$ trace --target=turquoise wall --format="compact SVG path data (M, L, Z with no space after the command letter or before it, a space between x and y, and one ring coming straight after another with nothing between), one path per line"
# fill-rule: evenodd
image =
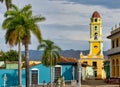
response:
M5 73L7 77L7 83L6 81L7 87L14 86L18 85L18 73L17 69L0 69L0 87L3 87L3 82L4 84L3 77ZM35 66L34 66L30 68L30 70L35 68L36 69L40 70L39 71L39 84L43 84L43 80L44 81L47 83L51 82L50 81L50 68L48 67L43 66L45 65L40 64ZM62 65L62 77L63 75L66 81L71 80L73 79L72 74L72 65ZM22 84L25 85L25 70L22 70ZM75 66L74 73L75 71L74 76L75 76L74 79L76 79L77 68Z
M47 84L48 83L50 82L50 68L48 67L43 66L45 65L40 64L35 66L34 66L29 69L33 69L34 68L39 69L39 84L42 84L44 80Z
M0 87L3 87L4 83L3 76L4 78L4 74L6 74L7 78L6 85L7 83L7 87L14 86L18 85L18 73L17 69L0 69ZM22 74L22 82L24 86L25 84L25 71L23 69Z
M68 81L73 79L72 74L72 65L62 65L62 76L64 76L65 80L69 80ZM74 67L74 79L76 79L76 78L77 74L76 76L77 71L77 67Z

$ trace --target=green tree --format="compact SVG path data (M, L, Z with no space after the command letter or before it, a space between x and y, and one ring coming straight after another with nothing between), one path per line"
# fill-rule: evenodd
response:
M11 50L6 52L0 51L0 61L18 61L18 52L15 50ZM22 55L22 59L24 62L25 58L24 60L24 55Z
M12 5L13 8L9 11L6 12L5 16L7 17L4 21L2 27L3 25L3 28L7 30L6 33L5 40L6 38L6 44L8 41L10 45L13 46L14 46L14 44L18 45L19 52L21 52L20 49L20 44L21 40L23 45L24 43L25 49L25 59L26 65L25 63L26 67L26 87L29 87L29 59L28 46L30 43L31 36L31 32L36 36L39 42L43 41L42 40L40 29L38 25L37 24L37 23L42 21L46 19L45 18L40 16L32 16L32 9L31 11L32 6L31 5L27 5L21 9L18 9L18 7L14 5Z
M44 51L42 56L42 64L48 67L50 66L50 81L52 85L52 66L56 65L59 60L60 57L60 51L61 51L61 48L57 46L54 42L52 42L51 40L43 40L42 44L39 45L37 49L44 49ZM53 86L51 85L51 86Z
M18 61L18 52L15 50L9 50L11 51L3 52L2 51L2 55L0 57L0 61Z
M1 3L3 3L3 1L5 1L6 7L8 11L11 7L12 1L13 0L5 0L0 0Z

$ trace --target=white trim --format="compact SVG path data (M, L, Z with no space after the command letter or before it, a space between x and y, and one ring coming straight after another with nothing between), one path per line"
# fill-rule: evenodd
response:
M34 69L30 69L33 70L40 70L36 68L32 68Z
M101 23L100 26L100 36L102 36L102 32Z
M90 41L90 55L92 52L92 43Z
M32 84L31 80L32 76L31 78L32 74L31 72L35 70L37 70L38 72L38 82L37 86L39 84L39 69L35 68L34 68L30 70L30 85L32 85L31 82Z
M55 65L55 67L63 67L60 65Z
M75 78L75 74L74 76L75 72L75 68L76 67L72 66L72 78L73 76L72 80L76 79Z
M101 47L100 51L101 49L101 55L103 55L103 43L101 41L101 45L100 43Z

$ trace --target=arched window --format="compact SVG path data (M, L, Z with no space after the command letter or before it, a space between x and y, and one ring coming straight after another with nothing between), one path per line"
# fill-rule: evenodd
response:
M119 77L119 60L117 58L116 63L116 76Z
M33 70L32 68L30 73L31 77L31 81L30 79L31 86L32 85L38 84L39 80L39 70L37 68L33 68Z
M98 35L97 31L94 35L94 40L97 40L98 39Z
M95 24L94 29L96 32L98 28Z
M114 40L112 40L112 48L114 48Z
M114 78L115 74L115 60L113 58L112 63L112 75Z
M97 22L97 18L96 17L95 22Z

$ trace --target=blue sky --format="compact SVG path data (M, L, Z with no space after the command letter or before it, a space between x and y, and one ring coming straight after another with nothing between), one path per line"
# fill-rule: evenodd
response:
M88 43L89 38L89 34L90 30L89 26L90 20L91 17L93 12L97 10L100 14L102 18L103 22L103 26L102 27L103 31L104 49L105 50L111 49L110 48L110 39L109 41L106 37L110 34L111 28L115 26L116 24L118 25L120 21L120 1L118 0L94 0L13 0L13 4L15 4L21 8L22 7L28 4L32 4L33 14L36 15L41 15L45 17L47 19L43 22L39 23L40 28L42 33L43 39L48 39L52 40L64 50L72 49L79 50L88 50L89 48L89 41ZM1 29L0 30L0 36L1 34L0 41L0 49L5 51L10 49L9 45L7 44L6 46L4 39L4 35L5 33L6 32ZM0 3L0 27L4 19L3 15L6 10L5 5ZM37 39L33 36L32 35L31 42L30 49L36 50L38 44ZM17 47L13 47L12 49L17 49ZM24 50L24 48L21 49Z

